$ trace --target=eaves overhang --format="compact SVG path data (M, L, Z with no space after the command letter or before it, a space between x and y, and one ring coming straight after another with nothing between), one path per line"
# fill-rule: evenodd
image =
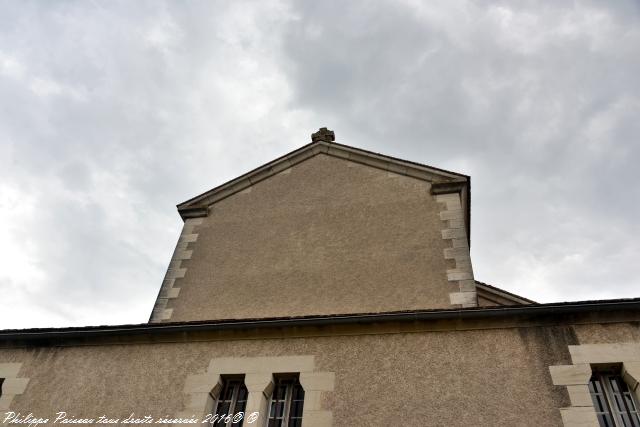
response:
M388 323L399 324L415 324L419 321L441 326L445 322L450 322L446 329L465 329L460 326L465 322L471 325L490 322L495 327L516 327L520 324L555 324L572 321L587 323L601 322L603 318L624 314L626 321L640 321L640 298L629 299L557 303L481 308L447 309L335 315L325 315L279 318L217 320L213 321L198 321L148 324L13 330L0 330L0 347L27 346L49 346L87 344L104 339L110 339L114 342L127 341L127 338L144 337L143 342L154 342L163 341L162 337L170 335L180 337L184 341L188 341L191 335L210 332L241 331L256 333L261 330L287 329L294 330L326 328L337 328L343 326L380 326ZM574 316L597 316L596 321L585 322Z

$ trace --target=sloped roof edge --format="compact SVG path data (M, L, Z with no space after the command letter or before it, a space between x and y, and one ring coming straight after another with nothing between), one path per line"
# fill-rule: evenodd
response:
M455 182L466 183L468 192L470 183L470 176L422 164L393 157L338 143L320 141L310 143L282 156L227 182L177 205L178 210L183 219L206 215L209 206L244 189L316 155L321 153L374 167L380 169L432 182ZM467 217L469 213L467 208Z
M482 282L475 280L476 287L490 294L496 295L498 296L514 302L514 303L519 304L525 305L538 304L537 302L510 292L492 285Z

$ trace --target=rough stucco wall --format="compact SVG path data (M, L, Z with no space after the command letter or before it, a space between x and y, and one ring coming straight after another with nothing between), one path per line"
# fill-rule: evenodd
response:
M334 427L388 425L425 426L445 425L450 426L557 426L561 425L558 408L569 405L565 390L551 384L548 366L571 363L567 345L576 344L577 337L572 327L559 326L447 332L436 332L297 338L268 340L264 339L187 343L0 350L0 362L23 362L20 376L31 378L25 393L16 397L11 410L48 417L59 410L66 410L70 415L92 417L103 414L123 417L134 411L139 415L159 416L177 414L182 408L184 397L182 392L187 374L204 373L211 359L218 357L314 355L317 370L335 372L335 391L323 400L324 409L333 410ZM638 340L638 325L622 324L606 326L622 340ZM580 326L584 340L595 343L603 337Z
M633 322L609 324L587 324L574 326L575 333L579 344L603 343L640 342L640 322L634 321Z
M454 268L442 257L446 242L442 240L443 223L438 216L441 207L429 193L429 183L405 176L393 175L381 170L321 154L297 165L285 172L252 186L250 191L236 194L215 204L209 215L197 228L198 240L189 247L194 250L191 259L183 261L181 267L186 268L186 276L175 282L181 293L167 305L173 309L172 321L384 311L450 307L449 294L451 286L447 281L446 268Z

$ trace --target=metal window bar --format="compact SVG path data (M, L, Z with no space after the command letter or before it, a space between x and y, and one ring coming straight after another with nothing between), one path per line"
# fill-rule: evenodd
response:
M304 391L297 377L285 377L276 377L276 382L269 406L268 427L301 427L304 401Z
M222 389L216 401L215 415L217 415L217 419L213 425L223 427L241 427L243 424L244 417L235 423L233 416L240 412L244 412L246 407L248 392L243 378L229 378L223 380L223 384ZM230 419L226 422L223 420L229 415L231 415ZM211 397L215 399L216 396Z
M640 419L638 415L637 407L625 381L618 375L605 375L607 388L610 393L612 403L611 406L614 413L621 426L628 427L640 427Z
M625 382L620 375L607 373L594 372L589 384L589 388L600 426L603 427L640 427L640 416L638 412L638 406L632 393Z
M590 380L589 389L599 423L601 427L615 427L608 401L600 377L593 374Z

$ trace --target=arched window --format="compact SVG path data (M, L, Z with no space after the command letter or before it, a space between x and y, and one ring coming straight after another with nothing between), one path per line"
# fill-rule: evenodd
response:
M302 419L304 399L304 390L301 385L297 375L279 375L274 377L274 387L269 406L268 427L300 427L302 424Z
M638 405L634 396L621 376L619 368L607 368L605 369L594 369L589 384L589 389L599 422L601 427L640 427L640 417L638 411Z

